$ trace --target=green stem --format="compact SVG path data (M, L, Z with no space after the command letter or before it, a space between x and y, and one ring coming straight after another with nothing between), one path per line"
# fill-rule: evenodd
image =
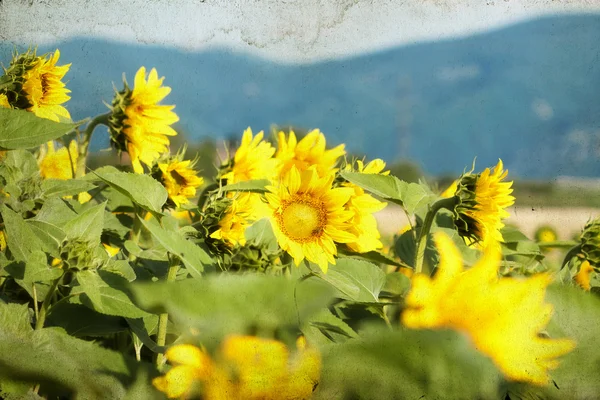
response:
M39 318L36 319L35 329L38 330L43 328L48 310L50 307L51 300L56 289L57 289L59 282L62 278L62 276L55 280L47 293L41 308L39 312Z
M159 315L158 325L157 340L156 342L159 347L164 347L166 343L167 328L168 320L168 313L163 313ZM174 257L170 257L170 264L166 280L167 282L171 282L175 281L176 275L179 268L179 260ZM164 353L157 353L156 363L157 367L160 370L166 361L165 358Z
M78 157L76 173L76 177L79 178L83 177L85 174L86 163L89 146L93 132L96 127L101 124L108 126L110 116L113 114L109 112L109 113L99 115L95 117L90 121L85 130L83 134L83 137L79 144L78 149Z
M578 242L574 241L554 241L550 242L539 242L537 243L540 248L571 248L578 245Z
M458 199L457 197L451 197L442 199L432 204L426 216L418 236L414 263L415 273L420 273L422 272L424 256L428 237L436 214L443 208L452 210L456 204Z

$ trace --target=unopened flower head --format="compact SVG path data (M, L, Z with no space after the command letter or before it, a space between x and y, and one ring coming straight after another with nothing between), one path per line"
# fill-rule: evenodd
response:
M109 120L109 127L113 146L119 151L124 151L128 153L135 173L143 173L142 163L149 167L164 153L168 152L170 142L168 136L173 136L178 133L170 126L180 120L173 110L175 106L158 104L170 93L171 87L161 86L165 77L159 78L156 69L152 68L146 80L146 67L141 67L136 73L134 81L134 86L132 90L125 81L123 90L116 93L112 103L112 114Z
M214 358L196 346L185 344L173 346L166 351L166 358L173 366L165 375L154 379L153 384L157 389L166 394L168 398L187 398L193 394L196 383L202 388L202 398L208 400L228 399L233 400L276 400L309 399L320 378L321 362L320 355L316 349L307 346L304 337L298 340L295 353L291 354L288 349L282 342L250 336L231 335L224 339Z
M522 279L497 277L501 256L499 246L492 243L484 249L484 254L474 267L465 271L459 250L449 237L442 233L437 233L435 237L436 246L440 255L440 262L435 276L431 278L423 274L413 276L411 289L406 299L406 309L402 315L402 321L405 326L415 329L452 329L465 333L470 338L477 349L491 358L508 379L542 385L549 382L548 371L559 366L556 358L571 351L576 344L568 338L552 339L542 337L540 333L549 322L553 311L552 305L545 303L545 290L552 280L546 273Z
M580 237L581 247L581 252L585 258L593 268L600 269L600 219L595 219L586 224Z
M37 116L55 121L70 120L70 114L63 104L70 99L69 91L62 80L72 64L57 66L60 55L58 48L54 53L37 56L35 51L31 50L15 56L6 70L4 78L10 82L3 93L0 93L0 106L26 110L32 112Z
M314 262L326 273L329 263L334 264L337 251L336 243L349 243L356 242L357 238L349 230L354 213L346 209L345 205L354 193L354 189L345 187L332 188L333 174L320 178L315 168L299 171L294 165L289 173L282 178L278 185L269 187L270 193L266 194L270 210L269 218L280 247L291 255L297 266L304 259Z
M454 221L459 233L469 244L478 243L485 247L489 241L502 242L503 238L500 231L504 226L502 220L510 215L505 209L514 204L515 199L512 195L512 181L503 182L508 173L504 168L500 159L498 163L493 169L487 168L480 174L467 173L459 181L455 192L458 202L454 209Z
M341 144L332 149L327 150L326 145L326 139L323 133L316 129L309 132L305 137L298 141L294 132L290 131L287 139L284 132L279 132L278 137L278 147L276 157L281 162L280 167L280 176L284 176L294 167L300 171L306 170L310 168L315 168L319 176L323 177L328 175L334 171L340 157L344 156L346 153L344 149L345 145Z

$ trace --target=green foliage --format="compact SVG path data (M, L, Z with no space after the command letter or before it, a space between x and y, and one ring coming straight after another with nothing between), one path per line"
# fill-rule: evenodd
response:
M57 139L75 129L76 124L55 122L47 119L37 117L33 113L22 110L13 110L0 107L0 149L5 150L26 149L35 147L45 143L51 140Z

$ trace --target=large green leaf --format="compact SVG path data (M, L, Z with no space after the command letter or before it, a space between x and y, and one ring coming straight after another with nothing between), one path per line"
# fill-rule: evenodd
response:
M111 166L106 166L91 172L85 177L88 179L100 179L113 188L128 197L135 203L146 210L158 213L160 212L168 197L168 193L161 183L147 175L123 172Z
M323 349L323 368L321 381L315 394L316 399L480 399L499 399L499 386L502 381L501 377L491 361L478 352L466 338L458 333L446 331L391 331L386 330L368 332L360 339L349 340L342 344L331 345Z
M58 227L49 223L30 219L26 221L32 232L34 232L42 244L42 250L59 259L59 249L66 237L66 233Z
M330 266L326 274L319 272L316 273L318 277L332 285L337 291L338 297L355 302L368 303L375 303L379 301L379 294L386 281L386 275L379 267L369 262L351 258L342 258L337 260L336 265Z
M312 282L308 280L300 282L286 278L251 274L247 275L232 275L220 274L216 276L208 276L201 280L190 279L167 283L159 283L155 282L132 285L136 304L145 310L158 314L166 311L173 320L187 326L194 326L210 341L232 333L266 332L273 333L278 329L297 328L305 321L329 303L332 295L332 290L318 281Z
M363 188L379 197L401 203L401 198L402 188L406 183L391 175L367 174L353 172L343 171L339 174L345 179Z
M131 318L142 318L149 315L134 305L129 296L129 290L127 280L121 276L110 272L91 270L85 270L83 271L78 271L76 276L80 286L74 289L72 294L78 295L82 304L100 313L110 315Z
M23 220L21 216L3 205L0 210L3 218L7 235L7 245L16 261L27 261L32 253L41 249L43 245L27 223Z
M0 149L4 150L25 149L32 148L47 142L58 138L72 131L78 125L70 123L61 123L38 117L29 111L0 108Z
M99 313L81 304L73 304L66 301L62 301L52 306L47 317L45 326L52 327L52 326L64 328L68 334L77 337L100 337L126 331L128 326L124 318Z
M54 225L64 230L65 224L77 216L77 213L62 199L54 197L45 201L41 209L33 220L40 221Z
M94 189L96 186L92 183L86 180L80 179L70 179L66 180L50 179L45 179L41 184L43 195L47 197L57 196L58 197L74 195Z
M155 221L141 221L144 226L160 244L168 251L179 258L184 264L191 275L197 278L201 277L205 266L212 266L214 263L213 259L201 248L185 238L178 232L174 232L168 231L159 226Z
M104 222L104 214L106 203L103 203L92 207L83 212L76 217L66 223L64 227L68 240L78 240L90 243L90 247L99 244Z
M333 314L327 309L324 308L317 314L313 317L301 328L303 333L311 344L321 346L332 343L342 343L351 338L357 338L358 334L342 320Z

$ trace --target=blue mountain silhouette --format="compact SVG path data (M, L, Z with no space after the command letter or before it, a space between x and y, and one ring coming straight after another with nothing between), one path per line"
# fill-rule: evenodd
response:
M176 105L181 127L192 138L238 136L250 125L254 131L267 130L273 124L321 129L333 145L344 141L350 151L392 161L401 157L417 161L431 174L460 173L477 157L478 167L493 165L501 157L513 175L534 178L547 178L559 175L600 176L600 15L573 15L541 18L471 37L399 47L361 56L303 65L279 63L225 50L191 52L156 46L124 44L80 37L39 49L46 52L60 47L62 63L73 63L67 78L73 99L67 104L75 120L106 111L103 102L111 102L114 84L121 90L123 72L131 85L138 66L155 67L172 91L164 103ZM12 45L4 42L0 47L0 59L8 64ZM97 134L96 148L107 146L106 135Z

